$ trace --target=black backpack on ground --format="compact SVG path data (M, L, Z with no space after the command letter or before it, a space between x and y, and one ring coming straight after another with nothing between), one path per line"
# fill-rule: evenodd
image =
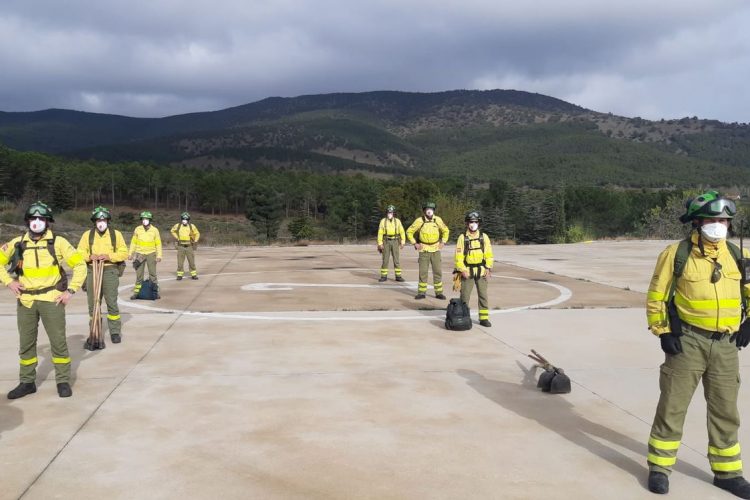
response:
M472 322L468 305L459 299L451 299L447 307L445 326L447 330L463 331L472 329Z
M147 279L142 282L141 290L140 288L137 298L143 300L156 300L158 297L158 284L154 284L149 280Z

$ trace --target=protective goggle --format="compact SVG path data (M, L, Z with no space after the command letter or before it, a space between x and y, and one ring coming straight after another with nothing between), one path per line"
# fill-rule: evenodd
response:
M705 204L699 208L697 216L719 216L725 213L730 216L734 216L737 212L736 204L731 200L723 198L720 198Z

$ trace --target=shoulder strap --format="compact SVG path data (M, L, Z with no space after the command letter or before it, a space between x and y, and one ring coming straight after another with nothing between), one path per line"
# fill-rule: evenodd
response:
M743 257L739 247L733 243L728 241L727 242L727 246L734 259L737 263L738 264L738 268L742 273L742 269L740 267L740 261Z
M89 253L91 253L92 252L95 235L93 228L92 230L89 230L89 236L88 240L89 242Z
M673 266L673 277L669 293L666 298L668 303L674 296L678 280L684 272L685 267L693 246L692 240L689 237L679 242L676 253L675 254Z
M56 234L55 236L54 233L52 238L47 240L47 248L53 260L53 266L59 266L59 264L56 253L55 246L56 238Z

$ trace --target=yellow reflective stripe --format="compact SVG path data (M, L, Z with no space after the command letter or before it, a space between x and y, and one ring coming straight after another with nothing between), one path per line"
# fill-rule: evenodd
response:
M660 323L666 320L666 312L662 312L660 313L647 314L647 321L649 325L654 325L652 324Z
M146 241L138 239L135 240L135 241L137 245L142 246L156 246L156 241Z
M731 457L740 454L741 449L739 443L725 449L721 449L710 446L708 448L708 453L712 455L724 457Z
M663 457L659 456L649 453L647 456L648 463L649 462L659 466L669 467L675 464L677 459L676 457Z
M71 362L71 358L69 357L59 358L61 357L53 357L52 360L54 364L66 364Z
M52 277L59 276L60 272L58 266L44 266L46 267L32 268L23 267L23 274L25 278L32 279L48 278Z
M114 321L122 319L120 315L109 315L108 313L107 317L108 319Z
M20 364L24 366L27 366L35 364L38 362L38 358L36 357L28 359L20 359Z
M676 304L688 308L696 310L713 310L719 308L739 308L741 303L740 298L732 299L724 299L692 300L688 300L677 293L675 300Z
M662 292L654 291L648 291L647 296L647 300L652 301L664 301L666 298L666 293Z
M679 448L681 441L664 441L656 439L657 438L650 437L648 443L649 445L661 450L675 450Z
M3 266L9 263L10 259L10 257L6 256L4 253L0 252L0 265L4 265Z
M686 322L692 325L709 330L713 330L717 327L721 327L738 326L742 317L738 316L721 317L719 318L711 317L706 318L704 317L699 317L687 314L681 314L682 319Z
M726 462L712 462L711 467L713 471L724 472L732 472L742 470L742 463L741 459L736 461Z
M83 263L84 263L84 259L83 258L78 252L76 252L68 259L66 261L69 266L74 267Z

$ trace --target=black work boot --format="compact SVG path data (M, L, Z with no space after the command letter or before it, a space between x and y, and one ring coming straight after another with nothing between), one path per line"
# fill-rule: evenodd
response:
M183 276L177 276L176 279L177 281L181 281L183 278Z
M436 293L436 298L441 300L445 300L446 298L446 296L442 293L438 293L437 295Z
M36 386L34 382L28 383L21 382L17 387L10 391L7 395L7 399L17 399L36 392Z
M114 334L111 334L111 341L116 344L121 342L121 334L116 333L112 333Z
M131 294L130 300L134 300L138 299L138 295L137 293L132 295Z
M484 319L479 321L479 324L484 327L490 327L492 326L490 321L486 319Z
M418 293L415 295L415 299L420 300L420 299L424 299L426 298L426 294L422 293Z
M396 276L395 279L397 282L403 282L405 281L403 277L401 276Z
M664 473L656 471L650 471L648 478L648 487L649 491L659 494L664 494L668 493L669 489L669 481L668 476Z
M72 391L70 386L69 383L64 382L62 383L58 383L57 385L57 389L59 397L64 398L66 398L72 396Z
M380 282L384 282L387 281L387 277L383 276L381 276L378 281Z
M199 279L197 275L192 275L194 276L191 276L192 281L193 280L197 280Z
M722 478L714 477L713 483L714 485L731 493L740 498L746 499L750 499L750 483L741 476L737 477L729 478Z

